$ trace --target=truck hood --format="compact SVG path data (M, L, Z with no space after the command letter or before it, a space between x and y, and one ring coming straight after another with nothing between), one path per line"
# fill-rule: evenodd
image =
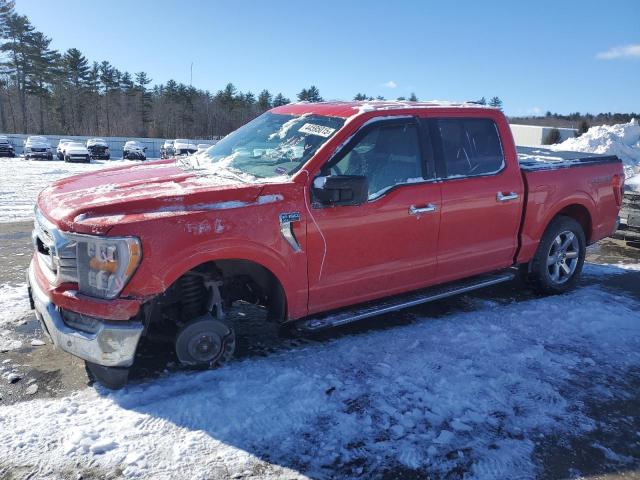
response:
M66 178L53 183L39 194L37 206L48 219L64 230L86 233L105 233L125 217L133 216L137 220L141 220L176 215L180 212L210 210L236 207L264 201L258 198L265 184L249 184L196 171L185 171L175 165L174 161L163 160L141 165L127 166L101 170Z

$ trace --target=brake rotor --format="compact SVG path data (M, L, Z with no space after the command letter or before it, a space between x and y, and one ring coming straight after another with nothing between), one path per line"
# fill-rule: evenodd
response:
M178 360L184 365L202 368L209 368L218 363L228 360L233 355L235 348L235 334L233 328L224 322L216 319L207 314L190 321L179 331L176 337L175 347Z

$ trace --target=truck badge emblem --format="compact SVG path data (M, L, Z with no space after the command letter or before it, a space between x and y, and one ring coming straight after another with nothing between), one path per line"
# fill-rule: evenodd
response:
M301 248L293 232L292 223L295 222L299 222L301 217L300 212L284 212L279 215L280 228L281 234L283 237L296 253L300 252Z

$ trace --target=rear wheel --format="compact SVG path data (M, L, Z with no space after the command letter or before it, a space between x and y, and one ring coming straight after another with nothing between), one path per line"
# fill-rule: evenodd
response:
M570 217L560 216L552 221L543 235L535 255L530 264L521 267L521 273L528 284L539 293L550 294L564 293L574 287L578 280L581 273L586 252L586 241L584 232L580 224Z

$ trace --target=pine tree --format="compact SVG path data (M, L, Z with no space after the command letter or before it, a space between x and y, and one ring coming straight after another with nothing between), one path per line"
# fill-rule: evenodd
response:
M486 98L483 96L478 100L474 102L480 105L486 105L487 103Z
M588 122L586 120L582 120L580 124L578 129L577 136L581 136L582 135L588 131L590 127Z
M270 109L272 105L272 96L269 91L265 89L260 92L257 102L259 110L262 112Z
M492 107L498 108L502 109L503 103L501 99L499 97L495 96L489 100L489 105Z
M290 99L283 96L282 93L278 93L274 98L273 103L273 107L277 107L285 105L291 103Z
M298 101L317 102L321 102L324 100L320 95L319 89L315 86L312 85L309 89L302 89L298 96Z
M556 128L552 128L543 140L543 144L546 145L551 145L555 144L560 143L561 139L561 135L559 130Z
M416 102L418 101L418 99L415 93L412 92L409 98L409 101Z
M27 84L32 73L31 56L32 51L31 43L35 29L30 23L26 16L19 15L14 13L7 13L3 20L3 42L0 46L0 51L6 55L7 59L3 64L3 71L10 76L15 83L17 89L21 118L21 129L23 133L27 133L29 125L27 115Z
M49 47L51 40L40 32L34 31L29 38L28 53L30 68L25 77L25 87L27 94L33 95L38 101L38 130L41 134L45 133L44 116L45 118L45 104L48 100L50 95L50 85L47 80L50 82L54 75L53 67L54 63L58 56L57 52L50 50Z
M151 95L147 88L147 87L152 81L144 71L135 73L135 85L138 91L139 97L139 110L141 122L141 135L148 131L148 127L151 120L150 112L151 108Z

